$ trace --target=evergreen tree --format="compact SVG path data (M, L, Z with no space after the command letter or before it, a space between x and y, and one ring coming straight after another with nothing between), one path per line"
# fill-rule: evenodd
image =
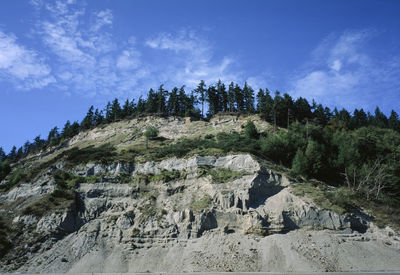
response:
M296 118L299 122L305 122L307 118L308 119L311 119L312 116L311 107L308 102L305 98L300 97L298 98L297 98L293 105L293 111Z
M117 98L115 98L111 106L111 113L112 121L114 122L120 120L122 116L122 111L121 107Z
M45 146L46 141L40 138L40 135L39 135L35 137L34 140L33 145L32 143L33 149L34 151L38 151L42 150Z
M48 136L47 140L49 145L52 146L58 144L60 136L58 129L58 127L53 127L55 128L51 129L48 135Z
M145 133L144 131L144 135L146 138L146 146L147 150L149 147L149 143L148 145L149 139L157 138L155 137L157 137L159 132L158 129L152 126L148 126L146 129Z
M105 117L106 123L111 123L113 121L112 106L110 102L107 102L107 104L104 110L105 112Z
M67 138L68 138L72 137L71 132L71 124L69 120L66 121L68 122L66 122L62 131L61 136L66 139Z
M168 91L163 88L163 85L160 85L158 91L156 95L156 112L162 114L166 113L166 98L168 95Z
M0 147L0 162L4 161L6 158L7 157L2 147Z
M206 85L204 81L205 80L201 80L197 87L194 91L198 96L199 100L201 103L202 108L201 111L201 115L203 118L204 114L204 103L206 99L206 88L205 90Z
M264 92L263 89L260 88L258 93L257 94L257 101L256 112L261 115L261 114L265 113L266 107L266 97Z
M235 87L233 82L232 81L229 85L228 90L228 106L229 112L233 112L236 111L235 104Z
M306 176L308 172L308 164L307 159L302 150L300 149L298 149L294 158L292 162L292 169L291 167L292 172L296 175L301 175Z
M398 114L393 110L392 109L391 114L388 120L388 124L389 128L390 128L396 131L400 131L400 122Z
M71 137L75 136L76 135L80 132L80 127L78 122L76 121L71 125L70 130Z
M19 147L16 154L16 160L18 160L22 159L24 155L23 148L24 147Z
M81 129L86 130L91 128L94 124L94 114L93 110L94 110L93 104L89 109L85 117L84 118L81 123Z
M245 112L250 113L254 113L254 91L245 81L245 84L242 91L244 99L244 106Z
M130 102L127 98L122 108L122 112L121 116L122 118L126 118L132 116L134 113L135 104L134 103L134 99L131 101Z
M94 125L96 126L100 125L105 122L105 119L102 113L104 111L100 111L96 108L94 115L93 120Z
M243 112L245 111L245 107L244 96L242 90L239 85L236 84L234 90L234 97L236 101L236 108L238 112Z
M353 115L350 120L351 129L354 129L366 126L368 125L368 120L367 115L364 111L363 109L357 110L359 109L355 109L353 113Z
M275 94L273 101L272 110L272 115L273 119L274 127L279 126L284 127L287 123L287 111L286 107L284 103L284 98L281 96L279 91L276 91Z
M145 112L149 114L158 112L157 111L157 106L158 108L157 100L158 102L157 93L152 89L150 89L148 93L145 110Z
M15 161L17 156L17 150L16 146L13 146L8 155L7 156L8 159L12 161Z
M178 92L178 88L176 87L174 87L171 92L168 99L167 106L168 113L174 115L178 115L179 113L179 109Z
M25 156L29 154L31 151L31 144L28 139L24 144L23 147L23 155L25 155Z
M259 134L255 125L252 120L248 120L246 124L245 125L244 132L246 137L252 139L258 139L259 135Z
M138 102L136 109L136 113L141 114L146 112L146 108L147 104L146 100L143 99L142 96L140 96Z
M214 115L218 113L219 111L219 99L217 90L215 86L213 85L211 86L209 86L207 90L207 100L209 105L208 114L209 117Z
M380 111L379 107L376 107L375 111L375 115L373 124L378 127L383 128L387 128L388 126L388 120L386 116Z
M225 84L220 81L222 80L218 80L216 87L218 98L218 112L226 112L228 109L228 94L226 90Z

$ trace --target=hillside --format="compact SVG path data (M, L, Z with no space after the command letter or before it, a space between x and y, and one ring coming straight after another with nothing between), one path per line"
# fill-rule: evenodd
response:
M123 120L82 131L63 143L29 155L11 165L11 171L1 183L0 203L1 231L0 243L1 247L0 272L180 272L213 271L387 271L400 269L400 242L396 212L389 203L385 209L380 202L353 195L351 190L314 180L312 175L295 174L283 161L276 160L265 147L258 144L258 137L276 137L295 130L277 129L257 115L225 115L214 115L209 121L171 116L146 116ZM150 125L159 131L157 136L147 141L144 135ZM249 120L256 126L256 132L249 130Z

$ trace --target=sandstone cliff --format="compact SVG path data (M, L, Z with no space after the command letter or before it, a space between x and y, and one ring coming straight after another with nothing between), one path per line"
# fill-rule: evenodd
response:
M210 271L327 271L400 270L400 238L391 228L378 228L362 212L339 214L327 209L323 209L307 198L296 196L293 191L296 182L249 154L229 154L225 156L193 156L182 158L173 157L158 161L100 163L92 162L72 166L61 159L29 182L21 184L0 195L1 213L5 220L11 220L9 226L13 237L9 250L1 259L0 272L187 272ZM87 144L101 140L117 139L121 147L140 139L127 130L123 139L112 131L108 131L93 131L77 136L70 144ZM170 137L182 132L193 136L198 132L190 129L186 121L175 121L159 125L162 135ZM79 183L69 187L68 192L57 197L60 181L64 177L69 184L75 179L80 179ZM226 130L222 119L200 127L211 127L213 131ZM230 128L240 128L240 124L234 124L228 119ZM142 127L137 121L134 127ZM47 157L56 153L50 152Z

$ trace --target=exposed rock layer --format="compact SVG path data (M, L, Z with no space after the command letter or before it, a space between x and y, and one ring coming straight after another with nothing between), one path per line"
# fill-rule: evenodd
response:
M400 270L400 242L394 231L378 229L360 217L340 215L328 210L320 209L313 203L296 196L291 191L292 182L286 177L263 166L250 155L230 155L225 157L194 157L187 159L174 158L159 162L148 162L136 165L117 163L111 165L89 164L75 167L68 172L87 177L101 176L102 182L82 183L76 190L76 203L67 211L54 212L41 217L21 215L15 217L13 223L24 230L19 246L36 246L20 248L25 258L17 260L18 254L8 255L3 259L1 271L38 272L161 272L228 271L341 271L364 270ZM55 182L49 172L30 184L21 185L0 197L2 205L15 206L14 212L55 189ZM226 182L214 182L212 176L203 172L211 169L224 172L235 171L238 176ZM167 171L177 171L179 176L167 181L153 176L162 174ZM132 176L133 182L124 184L113 181L119 175ZM54 169L66 169L60 162Z

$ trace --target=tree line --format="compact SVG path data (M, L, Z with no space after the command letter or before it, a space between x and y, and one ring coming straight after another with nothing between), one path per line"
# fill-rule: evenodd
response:
M311 104L304 98L300 97L294 100L289 94L276 91L272 96L268 89L259 89L257 93L246 82L242 87L232 82L227 86L220 81L212 85L207 86L203 80L198 85L194 90L187 92L184 86L167 91L162 84L157 90L150 89L146 98L139 97L137 101L128 99L121 105L117 98L107 104L104 109L96 109L91 105L81 122L73 122L67 121L62 129L55 127L50 130L48 136L44 139L39 136L35 137L32 142L27 141L20 147L13 146L7 155L0 146L0 161L4 163L17 161L31 153L36 153L53 146L59 145L81 132L102 125L141 115L152 114L176 116L190 116L199 119L209 119L220 112L258 114L265 120L276 126L287 128L295 122L305 125L329 126L338 129L353 130L369 126L391 129L400 132L400 122L398 114L393 110L388 118L377 106L374 113L366 112L362 109L355 109L352 114L345 109L337 110L336 108L332 110L317 103L313 100Z

